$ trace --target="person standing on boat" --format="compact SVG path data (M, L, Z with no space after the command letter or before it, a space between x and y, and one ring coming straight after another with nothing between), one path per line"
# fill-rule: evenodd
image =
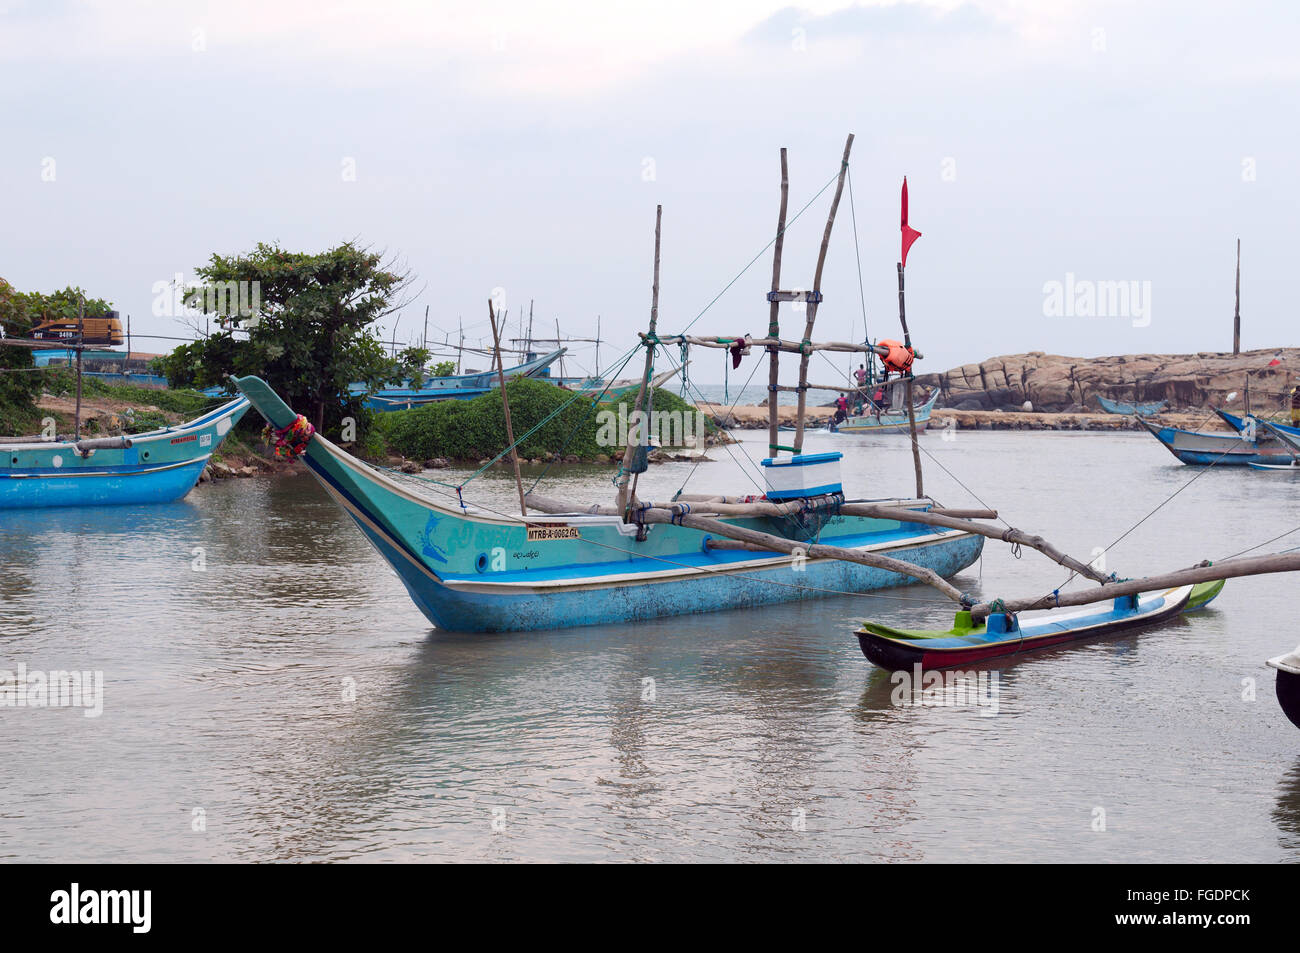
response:
M834 418L834 423L839 424L847 418L848 414L848 399L846 395L840 394L835 400L836 410Z
M1292 387L1290 394L1291 395L1290 412L1291 422L1293 426L1300 426L1300 383Z
M867 372L864 365L860 364L859 368L854 373L857 382L858 388L865 388L867 381Z

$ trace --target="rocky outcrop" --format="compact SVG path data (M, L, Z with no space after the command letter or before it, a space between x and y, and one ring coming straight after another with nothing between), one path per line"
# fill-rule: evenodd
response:
M1287 394L1300 378L1300 347L1242 352L1238 355L1210 352L1174 355L1149 354L1086 358L1051 355L1038 351L992 358L978 364L964 365L939 374L917 375L918 384L941 390L940 406L963 410L1021 409L1027 401L1035 411L1075 413L1098 408L1097 395L1124 401L1168 401L1170 410L1198 409L1210 403L1241 408L1248 376L1252 410L1279 410L1290 404ZM1235 391L1237 396L1231 403L1226 398Z

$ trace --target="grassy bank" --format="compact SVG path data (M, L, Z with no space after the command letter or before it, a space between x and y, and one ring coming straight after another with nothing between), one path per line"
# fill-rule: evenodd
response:
M441 401L420 408L376 415L375 428L390 453L418 461L434 458L471 462L496 456L507 447L504 413L499 389L467 401ZM608 404L592 410L590 400L541 381L522 379L506 384L514 435L520 441L519 454L526 458L547 458L554 454L590 462L621 449L608 440L608 432L601 434L600 410L610 409ZM653 410L694 415L695 408L670 391L659 389L653 395ZM710 434L714 429L711 421L705 422ZM524 437L536 426L536 432Z

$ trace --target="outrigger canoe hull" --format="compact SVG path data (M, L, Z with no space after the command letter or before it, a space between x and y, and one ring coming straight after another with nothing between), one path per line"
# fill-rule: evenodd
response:
M707 533L677 525L636 526L614 516L583 513L512 515L457 504L454 492L445 504L414 492L411 485L352 457L316 434L301 459L397 574L418 608L436 627L456 631L522 631L619 622L772 604L909 584L910 577L843 561L707 547ZM983 537L960 531L872 518L831 515L821 524L819 541L883 554L951 576L973 563L981 553ZM262 380L246 376L235 383L277 429L292 423L295 415ZM767 518L754 517L727 521L780 532ZM896 501L923 509L930 501Z
M1171 427L1158 427L1138 416L1138 421L1181 462L1191 465L1244 466L1255 464L1287 464L1294 458L1279 441L1265 433L1252 440L1241 434L1221 434L1186 431Z
M832 432L844 434L867 433L910 433L910 422L906 409L885 411L878 415L871 413L850 417L842 423L830 427ZM925 402L914 406L914 414L917 432L921 432L927 429L931 414L939 395L937 391Z
M1063 614L1056 610L1046 611L1040 619L1023 620L1001 613L990 614L986 625L972 626L969 613L959 613L953 629L947 632L899 629L868 621L856 632L862 652L873 663L888 670L909 670L918 665L927 670L972 664L1052 647L1079 640L1100 638L1150 626L1203 607L1219 594L1224 583L1219 581L1115 599L1110 607L1094 606Z
M183 424L128 437L121 446L88 449L88 444L67 441L0 444L0 509L167 503L185 496L196 485L208 460L249 407L247 399L239 397L205 415Z

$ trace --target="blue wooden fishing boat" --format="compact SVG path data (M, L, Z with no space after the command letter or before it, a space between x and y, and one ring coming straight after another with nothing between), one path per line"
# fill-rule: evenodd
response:
M429 497L425 484L362 463L317 434L309 439L302 460L397 574L418 608L437 627L460 631L533 630L624 621L819 598L829 591L857 592L905 584L908 576L835 559L801 558L798 554L711 549L708 534L681 525L639 525L616 515L585 512L512 515L458 502L453 493L445 503ZM729 522L779 533L795 541L811 540L888 556L949 576L972 564L981 553L983 538L968 533L890 520L827 515L811 524L760 517ZM292 426L297 416L260 378L246 376L235 383L276 430ZM911 500L900 503L924 512L933 506L930 500Z
M1232 434L1193 432L1171 427L1159 427L1138 416L1138 422L1181 462L1192 465L1238 466L1281 464L1289 464L1293 457L1283 444L1267 431L1257 431L1253 437L1245 432Z
M1167 407L1167 401L1163 400L1148 402L1131 402L1109 399L1099 394L1097 398L1100 405L1105 412L1112 414L1134 416L1151 416L1159 413Z
M369 394L365 402L371 409L382 412L409 409L437 401L450 399L465 400L487 393L498 385L498 371L492 370L467 374L427 378L420 387L386 387ZM565 353L566 349L561 348L536 359L504 370L504 376L508 379L543 376L544 372ZM349 387L349 393L354 396L366 395L367 391L364 384L354 384Z
M1034 614L991 613L983 624L974 624L970 611L958 611L951 631L908 630L868 621L856 632L863 654L876 665L889 670L906 670L918 666L925 670L972 664L1052 647L1074 641L1104 637L1161 623L1178 615L1203 608L1222 591L1223 580L1115 598L1110 606L1087 606L1068 613L1050 610Z
M185 495L196 484L207 461L248 408L249 401L241 396L190 422L137 435L78 440L6 442L0 437L0 509L171 502Z
M844 434L863 433L910 433L910 421L906 409L890 409L877 411L869 408L865 413L850 417L838 425L832 423L829 427L830 431ZM940 394L936 390L927 400L914 406L916 430L922 433L928 426L928 422Z
M1253 432L1258 433L1264 421L1260 418L1253 414L1238 416L1217 407L1211 406L1210 409L1234 430L1239 433ZM1284 433L1300 436L1300 427L1293 426L1269 421L1270 426Z
M354 383L348 386L348 395L355 397L365 397L367 406L376 411L384 412L409 409L442 400L467 400L489 392L498 385L498 371L490 370L458 375L426 378L419 388L408 386L387 386L371 392L364 383ZM521 377L550 379L548 368L567 351L564 347L528 362L504 369L506 379ZM227 387L218 385L199 391L207 396L217 397L229 393Z

